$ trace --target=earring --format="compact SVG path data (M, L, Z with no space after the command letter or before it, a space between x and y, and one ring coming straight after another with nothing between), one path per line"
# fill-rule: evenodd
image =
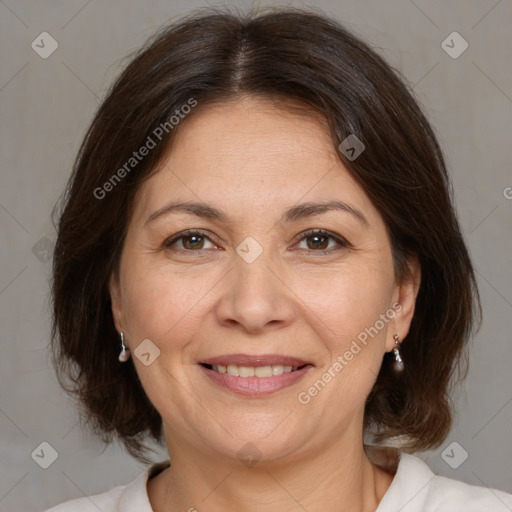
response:
M121 346L122 348L118 358L120 362L127 362L130 357L130 349L124 345L124 334L122 331L120 334L121 342Z
M394 349L393 347L394 356L395 354L394 368L396 372L402 372L404 368L404 364L400 354L400 350L399 337L395 333L394 337L395 345L396 345Z

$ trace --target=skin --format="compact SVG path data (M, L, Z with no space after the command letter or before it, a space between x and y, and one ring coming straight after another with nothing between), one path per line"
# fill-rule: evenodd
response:
M267 99L244 96L231 102L198 110L181 124L165 162L139 189L121 258L119 278L112 276L110 283L113 314L117 329L124 332L137 371L147 395L162 416L165 438L172 466L148 482L148 493L154 511L219 510L256 511L374 511L394 477L371 463L363 451L363 418L365 401L375 381L384 353L394 349L394 333L403 339L408 333L420 280L418 261L411 261L412 280L400 283L395 278L389 239L380 214L337 156L324 121L317 117L283 110ZM265 397L243 397L216 386L201 372L197 361L232 353L293 355L315 365L300 382ZM307 406L298 402L297 394L308 389L349 348L352 341L398 301L402 308ZM281 221L284 211L298 203L339 199L363 213L369 226L350 213L334 210L290 222ZM146 223L148 217L172 200L201 201L225 211L226 223L183 212L162 215ZM238 255L236 247L249 235L263 248L263 253L250 264ZM132 354L143 339L150 339L161 353L148 367ZM258 448L261 459L252 467L246 467L236 454L248 441ZM164 244L171 236L188 229L202 229L207 237L181 239L168 248ZM339 245L335 239L302 235L306 230L323 228L351 245Z

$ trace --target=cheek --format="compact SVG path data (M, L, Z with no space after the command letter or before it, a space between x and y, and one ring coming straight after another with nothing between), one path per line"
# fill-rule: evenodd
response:
M341 349L361 332L374 325L389 308L393 290L393 273L387 265L377 262L373 264L350 265L322 275L316 275L311 280L302 278L302 296L309 310L322 320L319 324L322 331L321 338L329 342L332 348L337 345Z
M193 274L174 271L164 264L156 265L148 264L145 258L133 259L126 264L121 277L123 285L123 307L131 334L137 339L150 338L157 344L162 343L169 338L177 339L176 334L187 326L190 330L194 315L194 306L200 307L201 300L213 285L206 276L199 273Z
M336 311L326 311L327 323L332 326L335 335L331 333L330 338L325 338L331 340L330 351L332 361L339 361L342 366L343 379L339 381L345 383L347 390L352 389L356 395L366 396L370 390L377 375L381 364L384 351L384 345L389 324L392 318L391 301L393 289L393 282L388 273L381 268L379 272L363 272L359 274L353 274L340 282ZM336 300L336 296L332 296L330 300L331 304Z
M309 319L319 318L315 321L317 337L321 340L327 355L322 370L322 380L331 382L321 400L339 408L346 413L353 411L363 403L371 390L379 371L384 352L384 346L389 322L393 317L390 312L394 278L391 263L387 266L385 258L379 261L343 269L332 275L328 283L322 279L316 280L320 286L316 291L316 295L310 294L310 300L305 301L316 315L309 315Z

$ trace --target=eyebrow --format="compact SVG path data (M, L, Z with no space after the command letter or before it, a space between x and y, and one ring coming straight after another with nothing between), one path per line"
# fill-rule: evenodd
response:
M338 200L332 200L324 202L307 202L292 207L285 212L281 218L286 222L293 222L305 218L334 210L341 211L348 213L354 217L366 227L370 226L368 221L361 211L342 201ZM187 201L183 202L179 201L172 201L154 212L146 219L144 226L157 218L173 213L183 212L192 214L202 218L218 221L225 224L229 224L227 214L221 210L213 206L198 202Z

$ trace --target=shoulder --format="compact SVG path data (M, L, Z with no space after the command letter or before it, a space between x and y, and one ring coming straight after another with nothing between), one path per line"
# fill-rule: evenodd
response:
M120 498L127 486L119 486L103 493L85 497L74 499L58 505L47 510L44 512L97 512L99 508L103 512L111 512L118 511Z
M512 495L496 489L472 485L453 479L435 475L422 460L409 454L401 453L397 470L392 483L378 507L377 512L384 512L400 510L406 512L512 512Z
M147 492L147 480L169 465L168 461L152 465L131 482L128 484L115 487L103 493L84 497L68 501L46 510L45 512L98 512L99 509L102 512L152 512L152 510Z
M454 507L463 507L464 512L485 512L489 511L498 512L508 512L512 511L512 495L502 491L492 488L472 485L459 481L439 476L435 476L430 487L427 502L432 510L443 512L450 512L454 510Z

